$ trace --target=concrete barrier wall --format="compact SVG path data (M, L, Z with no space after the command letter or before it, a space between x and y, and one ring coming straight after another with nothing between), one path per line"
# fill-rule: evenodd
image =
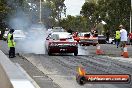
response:
M23 72L20 68L21 67L19 67L10 60L0 49L0 60L1 68L2 66L5 71L1 70L0 71L0 77L1 75L0 80L0 88L35 88L35 87L32 83L30 79L28 79L27 74ZM4 86L5 84L6 87L2 87L2 84ZM2 83L3 82L5 83Z
M13 88L13 87L6 73L1 64L0 65L0 88Z

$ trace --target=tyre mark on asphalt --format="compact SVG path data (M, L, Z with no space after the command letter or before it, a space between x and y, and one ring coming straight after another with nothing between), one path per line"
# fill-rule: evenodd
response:
M112 67L114 64L115 67L118 66L116 67L119 68L132 74L132 64L123 62L109 58L105 58L103 57L101 58L99 57L100 60L98 61L101 61L102 63L103 60L108 63L111 63ZM99 60L95 58L95 57L91 58L97 60ZM129 65L129 66L128 67L128 65ZM118 69L118 70L119 70L120 69ZM126 71L126 69L127 69L127 70Z
M118 67L113 67L113 68L111 68L111 70L109 71L109 69L108 69L108 73L111 73L112 72L113 73L113 71L116 71L114 73L116 72L117 74L125 73L128 74L127 72L128 72L128 70L125 71L125 72L123 72L121 71L121 67L119 66ZM115 86L119 87L119 88L122 87L122 88L131 88L132 85L132 82L130 84L118 85L118 84L115 84ZM117 68L117 69L114 69L114 68ZM104 72L106 72L105 70ZM116 64L116 63L113 63ZM129 73L132 74L132 73ZM124 70L124 68L123 69ZM112 71L110 72L110 71ZM111 61L112 62L112 61ZM120 69L120 70L119 70Z
M105 66L106 67L105 70L107 70L108 71L108 73L113 73L112 71L115 71L114 73L120 74L119 73L126 73L126 72L129 72L131 74L132 72L129 71L129 70L122 67L122 68L120 66L123 66L121 64L116 64L116 62L113 63L112 59L111 61L108 61L109 64L110 64L110 66ZM100 62L102 66L104 68L103 66L104 66L102 62ZM90 62L95 64L95 62L91 60L92 62ZM86 61L90 59L83 58L83 59L86 59ZM94 58L91 58L91 59L94 59ZM98 58L99 60L100 58ZM100 66L100 65L97 65ZM121 69L119 70L119 69ZM132 71L132 69L131 70ZM119 66L120 65L120 66Z
M124 85L118 85L118 84L114 84L114 86L118 87L118 88L130 88L130 85L124 84ZM68 60L77 61L77 57L74 57L74 56L72 58L70 57L68 58ZM101 70L101 73L102 71L105 72L105 75L107 72L103 70ZM63 56L63 59L66 59L67 57ZM83 63L84 66L86 66L87 64L86 64L87 62L86 63ZM78 60L79 61L79 63L82 63L82 61ZM81 57L81 60L82 60L82 57ZM60 58L57 58L57 59L60 59ZM93 67L92 65L91 67ZM96 70L96 71L98 71ZM70 59L69 58L70 58ZM74 58L74 59L73 58ZM80 58L79 58L80 59ZM62 62L62 61L61 61ZM64 63L64 62L63 62ZM95 67L96 68L96 67ZM100 69L99 69L100 70ZM113 69L112 69L113 70Z
M104 71L106 69L100 69L103 67L99 67L98 64L94 63L94 64L91 62L93 62L97 59L94 57L95 60L92 61L90 62L88 58L90 57L86 56L76 56L78 57L74 56L53 56L41 55L43 56L37 57L37 58L41 58L40 57L42 58L40 59L45 58L51 61L52 61L53 64L56 63L60 65L60 68L64 68L65 71L71 70L69 72L69 74L73 73L76 74L76 67L77 69L76 65L78 64L82 64L84 66L89 68L90 69L89 72L92 72L95 73L93 72L97 73L97 72L102 74L107 73L107 74L110 72ZM124 85L126 84L122 85L116 85L116 84L113 86L117 86L119 88L131 88L130 85ZM73 63L77 63L74 65L70 65ZM71 64L66 64L69 63L70 63L71 61ZM34 57L35 59L36 57L35 55ZM92 60L93 58L89 59ZM57 69L59 69L58 67ZM110 88L109 86L108 88Z

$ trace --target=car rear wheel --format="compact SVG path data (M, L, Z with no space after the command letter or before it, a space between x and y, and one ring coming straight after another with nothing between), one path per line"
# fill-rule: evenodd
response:
M77 56L78 54L78 50L74 52L74 56Z
M48 50L48 55L51 56L53 54L49 51Z
M93 46L96 46L98 44L93 44Z

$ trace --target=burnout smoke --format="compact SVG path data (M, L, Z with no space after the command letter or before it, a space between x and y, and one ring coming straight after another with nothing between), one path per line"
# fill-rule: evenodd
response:
M45 54L45 40L47 35L46 34L46 29L45 25L41 24L38 23L39 17L39 7L37 2L33 2L32 0L27 0L27 6L28 4L27 8L25 8L21 7L21 2L20 4L19 0L18 1L12 0L7 0L7 4L15 9L14 13L10 14L9 13L8 21L9 27L14 29L16 30L20 30L24 31L24 32L26 36L27 37L23 40L20 40L16 41L16 49L18 53L30 53L41 54ZM43 15L42 13L42 18L45 18L45 14L47 19L49 15L49 13L48 9L47 8L41 8L43 9L47 9L48 10L42 10L45 11Z
M78 55L88 55L89 54L89 50L88 52L86 45L84 48L82 46L78 45Z
M16 41L16 48L18 51L16 52L21 53L31 53L40 54L44 54L45 49L44 45L45 46L46 30L45 26L42 24L38 24L40 23L33 24L29 18L28 18L24 12L20 11L16 13L14 17L13 15L12 17L9 21L9 23L10 27L16 30L22 30L25 34L26 36L24 40L20 40Z
M31 27L31 28L27 33L27 37L24 41L24 44L22 45L23 47L22 48L23 50L22 51L29 53L41 54L45 54L45 45L46 31L46 27L45 29L44 25L39 26L37 25L34 27L35 26ZM21 45L20 43L20 45L18 44L20 47Z
M25 39L16 41L16 47L18 51L18 53L28 53L41 54L45 54L45 40L47 35L46 34L46 27L45 29L44 25L37 24L36 26L35 24L33 25L29 28L26 30L22 30L24 31L26 35Z

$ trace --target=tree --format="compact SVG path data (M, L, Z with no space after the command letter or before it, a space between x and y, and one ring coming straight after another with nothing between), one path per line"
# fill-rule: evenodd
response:
M102 20L103 20L107 23L106 28L107 28L112 31L118 28L119 25L122 24L128 29L126 30L129 30L130 20L129 22L130 16L130 5L131 7L130 2L130 0L122 0L124 1L120 0L106 0L108 1L103 0L99 0L98 4L98 8L99 14Z
M67 30L72 29L74 31L88 31L87 27L88 29L87 25L87 21L85 17L79 16L73 17L75 16L68 15L67 18L61 20L60 22L61 26L65 28Z
M97 3L86 2L82 7L82 8L81 12L82 16L87 17L87 20L89 24L87 25L93 25L93 23L91 22L99 23L103 20L104 21L107 23L105 26L106 29L109 30L107 29L111 30L112 33L114 29L114 32L116 28L117 29L120 24L126 25L124 26L128 29L126 30L129 30L129 27L130 23L129 25L130 15L131 1L129 0L122 0L124 1L120 0L97 0Z
M6 26L5 22L4 22L7 17L8 12L10 11L10 7L8 6L7 5L6 0L0 0L0 32L1 30L3 34L4 29Z
M49 26L58 25L59 22L61 18L61 14L66 14L66 7L64 3L65 0L45 0L47 1L42 0L42 4L41 2L42 8L42 21L45 25ZM25 8L27 13L30 14L30 18L31 16L33 20L35 17L38 22L37 18L38 20L39 18L39 12L40 8L38 7L40 7L40 3L39 0L31 0L33 1L27 0L26 2L31 4L29 5L30 4L25 4L25 6L23 6L28 8Z
M40 8L39 0L0 0L0 12L1 16L0 18L2 21L3 23L3 19L4 21L5 19L7 24L9 22L9 18L12 18L16 16L16 17L20 15L21 18L21 16L25 17L24 16L28 18L33 23L38 23L39 21L39 8L40 10L39 6ZM45 0L47 1L42 0L42 19L43 23L47 26L58 25L57 23L59 22L61 18L61 14L66 14L66 7L64 3L65 0Z
M52 20L54 20L54 21L58 21L58 23L60 23L60 20L61 20L61 14L63 14L66 15L66 7L64 3L65 0L48 0L47 3L51 11L51 14L50 17ZM56 24L54 24L55 26ZM54 22L55 23L55 22ZM58 25L59 25L59 24Z
M86 18L87 20L87 24L89 29L93 28L97 22L98 20L97 21L98 17L98 16L95 15L95 14L97 10L97 8L96 3L87 2L86 1L82 7L81 12L80 10L80 14Z

